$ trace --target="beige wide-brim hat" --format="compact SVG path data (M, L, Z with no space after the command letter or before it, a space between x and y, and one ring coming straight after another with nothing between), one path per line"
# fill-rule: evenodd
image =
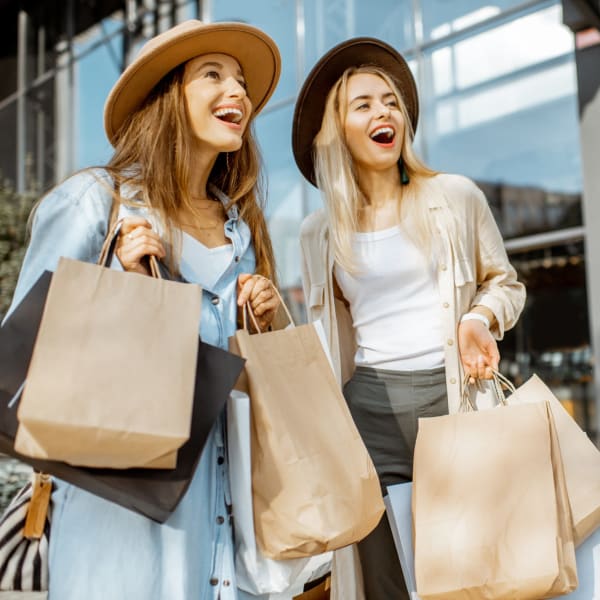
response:
M272 94L278 82L281 66L280 53L274 41L261 30L247 24L235 22L220 22L207 24L197 20L188 20L150 39L141 49L137 57L123 72L109 94L104 109L104 126L109 141L114 144L118 131L129 115L140 107L151 91L171 70L193 58L205 54L219 53L231 56L237 60L240 65L247 84L247 92L253 106L253 114L259 113Z
M419 103L416 85L408 64L398 51L388 44L376 38L359 37L345 41L331 49L317 62L307 77L299 93L293 118L292 145L294 157L298 167L305 178L316 187L313 159L313 142L321 128L327 96L331 89L347 68L367 65L380 67L389 74L398 87L408 112L414 133L417 127L419 111Z

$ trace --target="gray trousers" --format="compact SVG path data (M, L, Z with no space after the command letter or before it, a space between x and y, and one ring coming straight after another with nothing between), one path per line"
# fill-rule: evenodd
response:
M352 378L344 387L344 395L357 427L374 463L385 496L387 486L412 480L413 456L419 418L437 416L449 413L444 368L413 371L392 371L358 366ZM384 514L378 526L357 545L364 578L366 600L408 600L409 596L403 577L387 516Z

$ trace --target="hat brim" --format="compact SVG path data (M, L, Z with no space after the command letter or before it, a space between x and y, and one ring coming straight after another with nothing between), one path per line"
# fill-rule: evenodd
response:
M301 89L297 100L293 119L292 140L292 149L297 166L305 178L316 187L313 159L313 142L321 127L327 96L331 89L347 68L368 65L373 65L381 68L387 72L398 86L409 115L414 133L417 127L419 110L418 94L415 82L407 62L395 49L384 42L374 38L361 37L348 40L336 46L323 56L312 69Z
M236 59L240 65L247 84L247 92L253 106L253 115L257 114L264 106L274 91L280 75L281 61L277 46L271 38L255 27L241 23L216 23L204 24L198 21L197 24L170 37L147 52L143 53L127 67L111 91L105 104L104 115L105 131L110 142L114 143L117 133L129 115L140 107L151 91L165 75L178 66L199 55L216 53L229 55Z

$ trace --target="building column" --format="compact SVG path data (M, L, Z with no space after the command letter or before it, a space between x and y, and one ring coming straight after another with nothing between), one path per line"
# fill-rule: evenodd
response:
M74 11L73 0L68 0L65 7L65 37L56 44L55 108L55 145L56 149L55 168L55 180L60 181L72 173L74 166L75 145L74 140L74 118L75 96L73 53L74 21Z
M17 89L18 93L17 102L17 117L16 162L16 188L18 193L24 193L26 186L26 132L27 124L26 119L27 113L26 108L27 70L27 49L29 22L28 14L24 10L20 10L18 16L18 38L17 61Z
M587 288L591 333L591 341L595 359L594 378L595 417L592 425L596 435L596 442L600 445L600 170L598 166L598 157L600 153L600 67L600 0L563 0L563 21L575 33L581 151L583 171L583 213L585 228L585 255Z

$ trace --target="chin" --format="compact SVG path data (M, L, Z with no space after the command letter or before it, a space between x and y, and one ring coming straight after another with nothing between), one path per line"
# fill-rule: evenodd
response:
M219 151L224 152L233 152L237 151L241 148L242 144L242 138L238 138L238 139L232 141L228 143L224 143Z

